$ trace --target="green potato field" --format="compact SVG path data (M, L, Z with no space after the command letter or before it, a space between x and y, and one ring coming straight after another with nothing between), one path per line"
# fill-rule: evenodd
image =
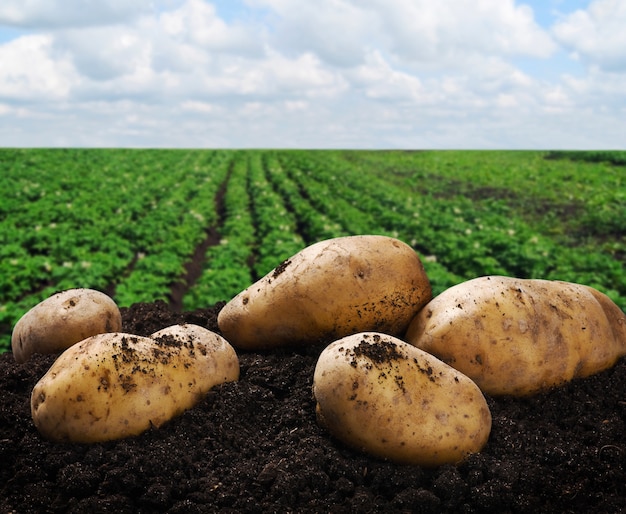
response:
M451 151L198 150L42 149L0 149L0 352L9 350L12 326L29 308L60 290L83 286L107 292L121 307L163 299L174 309L189 310L227 300L303 248L322 239L355 234L382 234L396 237L411 245L421 256L436 294L461 281L488 274L564 280L586 284L601 290L626 311L626 240L626 152Z

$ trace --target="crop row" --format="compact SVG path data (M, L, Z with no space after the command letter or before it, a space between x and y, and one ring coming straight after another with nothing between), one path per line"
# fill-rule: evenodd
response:
M343 159L401 187L412 194L452 199L467 198L489 210L494 201L504 204L533 227L564 246L583 248L592 254L599 250L619 258L626 255L626 243L621 236L626 225L626 177L623 166L577 160L549 158L553 153L535 152L503 152L450 151L446 152L352 152L341 155ZM572 152L577 156L587 152Z
M306 245L298 230L296 217L285 204L284 198L269 184L261 158L261 154L257 152L241 153L232 162L231 172L225 184L223 216L217 228L221 236L220 244L209 247L205 257L205 272L189 290L184 300L185 309L193 309L226 300L270 271L282 261L300 250Z
M144 152L30 151L4 150L0 161L2 189L8 201L2 203L2 220L0 224L0 321L4 343L11 326L29 307L57 291L74 287L89 287L110 292L120 305L167 298L171 285L182 277L186 260L205 235L205 228L217 222L214 199L229 154L222 152L199 153L163 152Z
M576 161L597 162L607 162L618 165L626 165L626 151L554 151L549 153L548 157L554 159L568 159Z
M308 152L301 154L290 154L291 161L284 164L304 187L319 194L321 188L327 188L326 197L335 199L339 197L351 202L369 216L374 216L379 227L410 243L418 250L434 259L452 274L443 279L454 280L489 274L503 274L521 277L557 279L588 284L606 292L624 308L626 307L626 276L621 262L608 252L581 250L563 246L557 241L530 225L510 208L505 201L497 199L479 203L468 197L439 198L424 194L413 194L380 178L373 177L360 167L340 158ZM448 288L449 282L435 285Z
M563 246L530 224L511 209L506 202L498 199L479 203L468 197L439 198L425 194L416 194L379 176L337 153L321 152L266 152L248 153L249 163L247 196L257 233L255 242L251 244L256 264L251 266L252 280L259 277L300 247L327 238L360 233L378 233L398 237L409 243L422 254L435 291L439 292L464 279L486 274L497 274L567 280L590 284L606 292L623 306L626 295L626 280L621 263L608 253L581 251ZM290 236L295 239L284 252L276 251L276 238L283 241ZM264 239L262 234L282 226L281 237L274 235L274 243ZM258 207L265 199L264 212Z
M539 152L483 153L425 152L417 155L397 152L268 151L158 151L0 150L0 183L4 195L0 208L0 349L7 344L11 325L34 303L58 290L74 287L91 287L109 292L121 307L140 301L171 300L173 287L178 284L185 292L183 308L194 309L225 301L305 246L320 240L352 234L375 233L397 237L412 245L422 257L436 294L462 280L488 274L558 279L589 284L605 292L626 310L626 274L623 269L621 240L606 234L596 247L563 244L571 221L564 216L569 204L559 202L558 179L570 175L579 186L564 194L583 209L582 217L589 216L598 200L587 201L600 190L610 208L619 208L624 194L620 176L611 167L603 173L614 186L606 189L594 164L578 176L575 168L557 167L544 182L550 184L543 193L537 183L544 158ZM555 206L550 224L527 215L516 195L526 193L534 203ZM198 279L188 280L187 266L204 246L203 270ZM504 162L526 172L501 178L492 171Z
M512 241L518 241L515 225L511 219L504 217L497 211L488 213L476 212L470 202L447 202L430 197L407 194L406 190L372 176L364 174L362 170L342 161L330 159L315 159L316 155L283 155L283 166L290 170L289 175L297 183L305 195L316 198L332 198L332 202L328 202L327 213L331 220L341 221L345 232L376 232L397 237L411 244L424 258L436 292L477 274L518 273L520 261L528 257L528 249L524 252L512 247ZM496 218L494 224L485 218L486 213Z

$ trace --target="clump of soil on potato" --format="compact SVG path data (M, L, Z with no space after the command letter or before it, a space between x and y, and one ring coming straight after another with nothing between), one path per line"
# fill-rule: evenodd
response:
M353 349L354 356L362 356L367 358L377 364L383 364L400 359L406 358L397 348L393 342L382 340L381 336L377 334L364 334L363 339L360 344ZM356 367L356 361L352 361L351 365Z
M397 465L364 455L339 443L317 424L311 388L314 368L322 347L258 353L240 351L241 380L214 388L200 404L158 429L125 440L85 445L49 443L37 433L30 416L30 391L54 360L52 356L36 356L24 365L17 364L9 352L0 356L0 512L102 513L299 512L457 512L577 512L614 513L626 510L626 362L623 358L613 369L531 398L487 398L493 417L492 433L485 449L458 465L448 465L429 470L415 466ZM176 323L191 322L218 332L216 318L223 304L191 312L175 313L163 302L122 309L123 331L144 336Z

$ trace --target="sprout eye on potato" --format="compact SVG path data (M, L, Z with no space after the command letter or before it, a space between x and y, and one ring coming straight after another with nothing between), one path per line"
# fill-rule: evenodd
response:
M226 339L238 349L268 349L287 345L327 343L351 333L372 330L398 335L404 332L411 320L422 306L431 299L431 287L419 257L411 247L394 238L374 235L363 235L337 238L319 242L302 250L232 299L219 313L218 324Z
M377 456L401 463L434 466L462 461L469 454L480 451L487 442L491 428L491 414L482 392L468 377L429 354L392 336L378 333L360 333L345 337L329 345L321 354L315 369L313 389L319 423L338 439L351 446Z
M607 296L590 287L566 282L494 276L475 278L457 285L443 292L424 307L411 323L405 338L408 342L434 355L473 379L483 391L491 395L528 395L562 384L576 377L585 377L610 367L622 356L626 354L626 316Z
M35 353L49 354L59 352L88 337L102 333L122 331L122 321L119 309L115 302L107 295L93 289L78 288L57 293L36 305L20 318L14 327L11 340L13 356L17 362L24 363Z
M140 434L151 427L157 427L196 404L214 385L237 380L239 376L239 362L233 348L219 335L194 325L180 325L161 330L149 338L123 333L110 333L93 336L67 349L59 357L35 386L31 395L31 413L35 425L42 435L51 441L94 442L112 440Z

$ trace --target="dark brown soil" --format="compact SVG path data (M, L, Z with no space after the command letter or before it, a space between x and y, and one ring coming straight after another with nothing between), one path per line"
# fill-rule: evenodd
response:
M316 423L311 389L314 366L321 347L263 353L240 352L241 381L217 387L198 405L166 425L135 438L102 444L82 445L49 443L38 434L30 418L29 397L31 389L55 358L38 356L22 366L15 363L10 353L0 355L0 512L138 513L255 512L537 512L549 513L578 512L611 513L626 512L626 363L624 359L608 371L548 393L525 399L488 399L493 417L493 427L488 447L462 464L429 470L414 466L396 465L354 451L333 440ZM217 330L215 317L220 307L178 314L160 302L123 309L124 331L145 336L163 327L185 321Z

